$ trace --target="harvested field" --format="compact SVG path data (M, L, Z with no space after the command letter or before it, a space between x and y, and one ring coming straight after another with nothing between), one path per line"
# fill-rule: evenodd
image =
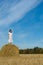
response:
M15 57L0 57L0 65L43 65L43 54L20 54L19 56Z

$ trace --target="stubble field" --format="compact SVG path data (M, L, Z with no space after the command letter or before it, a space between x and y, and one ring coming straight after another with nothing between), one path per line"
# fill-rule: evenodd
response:
M20 54L20 55L16 57L17 56L13 57L0 57L0 65L43 65L43 54Z

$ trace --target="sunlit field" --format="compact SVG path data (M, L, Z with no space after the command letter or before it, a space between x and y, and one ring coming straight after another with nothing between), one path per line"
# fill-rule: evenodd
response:
M0 57L0 65L43 65L43 54L27 54L29 55L25 54L20 54L19 56L13 57Z

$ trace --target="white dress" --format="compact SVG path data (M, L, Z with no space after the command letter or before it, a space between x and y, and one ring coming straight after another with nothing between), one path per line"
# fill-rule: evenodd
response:
M12 37L12 33L10 31L8 34L8 42L11 43L13 42Z

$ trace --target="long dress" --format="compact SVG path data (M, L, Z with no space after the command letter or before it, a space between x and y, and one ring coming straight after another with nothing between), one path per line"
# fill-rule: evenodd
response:
M13 42L12 35L12 33L10 31L8 34L8 42L11 43Z

